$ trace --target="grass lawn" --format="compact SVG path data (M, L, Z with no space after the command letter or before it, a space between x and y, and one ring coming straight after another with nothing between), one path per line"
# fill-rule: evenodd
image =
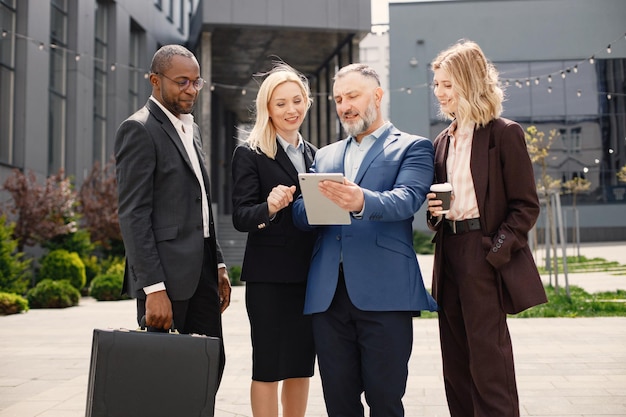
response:
M553 286L546 286L546 291L548 298L548 303L534 307L511 317L529 318L538 317L599 317L626 316L626 290L621 289L613 292L602 292L590 294L578 286L569 285L570 297L566 295L565 287L560 285L558 295ZM567 258L568 273L599 272L606 272L612 275L626 275L626 265L622 265L617 262L609 262L601 258L589 259L583 256L573 256ZM437 317L437 313L423 312L421 318L432 318ZM548 273L544 267L538 267L541 274ZM562 260L559 259L559 271L563 271Z

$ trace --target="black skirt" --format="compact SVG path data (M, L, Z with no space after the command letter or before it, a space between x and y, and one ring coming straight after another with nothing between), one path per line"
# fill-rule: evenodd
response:
M256 381L273 382L291 378L311 377L314 373L315 353L310 315L303 315L306 283L287 284L283 283L264 283L246 282L246 304L251 330L251 336L253 352L253 366L252 379Z

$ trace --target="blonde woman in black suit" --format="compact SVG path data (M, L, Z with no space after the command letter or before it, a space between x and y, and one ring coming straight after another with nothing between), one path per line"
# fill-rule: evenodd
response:
M279 63L266 75L256 97L256 122L245 143L234 150L232 165L234 183L233 196L233 224L237 230L248 233L241 278L246 284L246 305L250 322L253 353L253 367L251 389L251 404L254 417L278 417L278 387L282 380L281 396L282 415L286 417L304 417L307 405L310 379L314 371L315 354L311 326L311 316L303 316L303 310L307 275L315 234L298 230L292 223L292 202L299 196L298 173L308 171L316 151L315 147L302 139L299 129L311 104L310 92L307 79L285 63Z

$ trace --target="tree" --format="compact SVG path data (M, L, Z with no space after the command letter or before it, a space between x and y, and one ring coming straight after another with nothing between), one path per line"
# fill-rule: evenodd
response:
M47 178L43 186L38 183L35 173L31 170L27 175L18 169L14 169L12 174L5 181L3 188L11 194L12 199L8 204L8 212L13 215L15 224L13 235L18 242L18 251L22 252L25 246L32 246L58 236L76 231L76 194L73 189L69 178L65 177L63 169Z
M564 189L573 196L572 203L575 224L573 228L574 235L573 240L576 245L578 258L580 258L579 230L578 215L578 211L576 205L576 198L578 193L588 191L591 186L591 182L587 179L576 176L570 180L566 181L563 185Z
M526 129L525 136L527 147L532 163L540 165L541 173L537 185L537 189L540 200L545 204L547 212L547 218L548 238L546 242L546 250L547 258L551 258L552 262L552 268L549 264L547 269L556 271L558 267L556 239L557 232L551 200L551 194L560 192L561 181L554 179L547 174L548 158L550 150L554 141L559 135L556 129L551 130L547 138L544 132L540 131L534 126L530 126ZM558 294L559 289L558 282L558 278L555 279L555 290ZM552 248L553 256L549 256L549 248Z
M120 246L119 244L122 240L118 218L117 187L113 161L111 161L103 169L97 161L88 176L84 181L79 192L80 210L86 227L90 232L92 240L108 250Z

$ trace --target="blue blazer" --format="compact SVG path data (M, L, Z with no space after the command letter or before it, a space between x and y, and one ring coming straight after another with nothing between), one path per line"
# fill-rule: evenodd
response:
M318 232L308 276L305 306L305 314L325 312L331 304L337 286L339 265L342 257L345 282L352 303L358 308L365 311L404 311L437 310L437 305L425 288L412 242L412 224L414 214L421 206L432 182L434 152L432 143L428 139L404 133L391 126L377 139L363 160L354 182L363 188L365 202L363 216L359 219L353 217L350 225L317 226ZM311 171L324 173L335 172L344 173L344 157L348 139L322 147L316 154ZM293 215L295 225L305 230L316 227L308 224L302 197L294 202Z

